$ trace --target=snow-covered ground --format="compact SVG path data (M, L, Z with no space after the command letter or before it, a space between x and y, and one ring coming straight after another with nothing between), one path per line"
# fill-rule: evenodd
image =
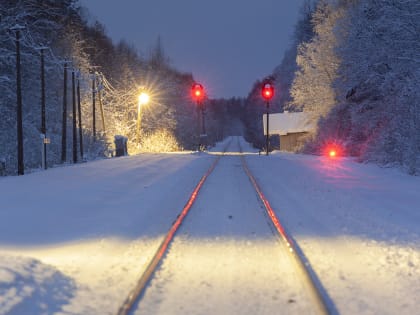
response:
M262 164L261 159L248 158L248 163L280 218L295 238L310 261L340 313L345 314L419 314L420 298L420 178L406 175L394 169L385 169L372 165L357 164L350 159L333 159L322 157L277 153L268 158Z
M213 154L186 154L144 155L119 158L48 170L19 177L0 178L0 314L115 314L168 229L184 205L193 189L215 158ZM321 157L275 153L269 156L260 156L243 144L249 166L279 217L298 242L340 314L417 314L420 303L420 178L408 176L396 170L355 163L349 159L332 160ZM203 187L197 200L145 295L136 312L146 311L150 314L277 314L287 307L287 313L301 314L305 307L304 295L298 288L299 282L287 268L278 240L269 228L247 178L242 172L239 156L224 156Z
M286 314L312 314L311 302L287 249L270 227L256 193L241 165L241 160L238 154L229 155L222 158L204 186L184 225L180 228L167 257L146 291L143 299L134 314L249 314L277 314L280 309ZM233 141L229 146L229 151L239 152L238 141Z

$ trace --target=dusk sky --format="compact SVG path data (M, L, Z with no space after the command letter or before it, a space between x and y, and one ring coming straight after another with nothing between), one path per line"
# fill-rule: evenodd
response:
M269 75L276 66L280 64L285 50L289 47L299 10L304 0L184 0L126 0L114 1L92 0L79 0L89 10L91 15L105 25L108 35L116 42L123 39L132 44L146 57L160 35L165 52L174 67L180 71L192 73L195 79L204 85L211 98L240 96L246 97L255 81Z

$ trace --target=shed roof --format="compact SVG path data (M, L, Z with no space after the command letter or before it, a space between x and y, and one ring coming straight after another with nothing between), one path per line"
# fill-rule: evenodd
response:
M309 132L314 130L314 124L310 122L309 115L304 112L289 112L285 111L284 113L280 113L270 114L269 119L269 133L272 134L286 135L292 133ZM266 135L266 113L263 117L264 134Z

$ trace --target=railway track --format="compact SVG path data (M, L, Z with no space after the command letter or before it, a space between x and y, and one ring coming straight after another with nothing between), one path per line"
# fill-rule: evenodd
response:
M258 197L264 209L266 223L269 225L276 238L281 240L283 254L288 256L294 265L295 272L302 283L302 287L307 291L306 295L310 301L309 303L312 314L335 314L336 312L326 293L323 289L308 261L303 254L298 245L279 220L275 212L266 198L252 173L249 168L242 150L239 138L234 142L230 141L223 152L219 153L211 166L203 176L193 191L186 204L170 228L144 272L139 279L136 286L129 294L119 309L117 314L122 315L129 314L141 301L153 276L162 263L162 259L167 256L169 246L173 241L179 228L185 223L188 213L196 202L199 196L200 191L210 176L216 168L219 162L226 153L229 146L236 145L241 164L235 165L242 168L242 173L245 173L252 185L254 192ZM235 164L238 158L234 155ZM289 299L290 304L295 300Z

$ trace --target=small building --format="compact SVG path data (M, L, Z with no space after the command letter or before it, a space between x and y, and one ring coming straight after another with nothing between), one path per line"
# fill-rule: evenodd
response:
M278 134L280 137L280 150L292 152L302 146L303 142L303 137L310 132L314 130L314 125L310 121L309 117L307 113L301 112L290 112L286 111L282 113L269 114L269 134L272 135ZM264 114L263 119L263 123L264 135L267 135L266 128L266 114Z

